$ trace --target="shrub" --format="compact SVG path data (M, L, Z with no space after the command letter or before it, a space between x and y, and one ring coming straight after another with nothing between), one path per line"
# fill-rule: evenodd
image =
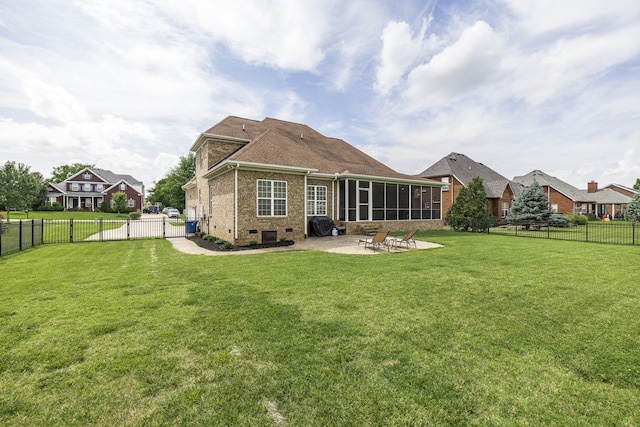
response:
M104 201L101 203L100 210L101 211L105 213L112 213L115 211L109 207L107 202Z
M141 216L140 212L130 212L129 214L129 218L132 220L139 220Z
M587 216L589 222L590 221L594 221L598 220L594 212L589 212Z
M256 240L252 240L249 242L249 246L254 246L258 245L258 242Z
M221 246L225 249L230 249L234 246L229 242L224 242L223 246Z
M283 243L287 241L287 238L286 237L282 237L279 239L281 243Z

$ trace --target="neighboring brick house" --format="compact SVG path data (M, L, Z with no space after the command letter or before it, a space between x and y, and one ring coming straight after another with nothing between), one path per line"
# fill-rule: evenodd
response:
M631 187L627 187L619 184L614 183L604 187L604 189L610 189L631 198L634 198L640 191L636 189Z
M535 179L541 187L548 199L551 211L563 214L587 215L592 212L598 217L623 218L628 204L633 199L610 188L598 189L598 184L594 181L589 182L586 190L579 189L555 177L550 176L539 170L534 170L526 175L514 177L514 181L526 186L531 185Z
M81 210L88 211L99 210L104 201L111 207L111 198L114 193L121 191L126 194L128 207L133 210L142 209L144 205L144 184L136 179L129 175L116 174L108 170L92 169L85 169L58 183L48 183L48 199L49 203L59 202L66 210L75 211Z
M483 180L483 184L487 197L487 208L489 215L501 218L506 218L513 202L519 195L522 189L521 185L513 182L481 163L475 161L463 154L457 153L450 153L418 175L420 177L432 179L440 181L446 185L442 190L442 209L445 214L457 197L461 188L467 185L477 176Z
M254 241L260 243L282 239L299 240L310 235L309 221L315 216L327 217L345 222L347 234L361 233L363 225L396 231L438 229L442 228L441 183L396 172L342 140L325 136L305 125L269 118L260 121L230 116L200 135L189 149L196 157L196 176L182 187L186 192L187 217L200 219L202 231L238 245L244 245Z

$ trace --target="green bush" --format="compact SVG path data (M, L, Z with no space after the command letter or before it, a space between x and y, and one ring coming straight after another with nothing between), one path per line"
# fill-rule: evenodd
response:
M598 220L594 212L589 212L587 216L589 222L590 221L594 221Z
M114 213L114 210L109 207L107 202L104 201L101 203L100 210L101 211L105 213Z
M136 212L138 211L134 212L130 212L129 214L129 218L132 220L139 220L141 216L140 212Z

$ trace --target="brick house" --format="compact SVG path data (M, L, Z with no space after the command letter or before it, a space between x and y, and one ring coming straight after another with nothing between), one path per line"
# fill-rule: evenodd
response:
M525 186L531 185L535 179L541 187L548 199L551 211L563 214L585 215L592 213L598 217L623 218L628 204L633 199L621 192L615 191L610 188L598 189L598 183L594 181L588 182L586 190L579 189L555 177L550 176L539 170L534 170L526 175L515 177L513 180Z
M200 135L189 149L196 157L196 173L194 178L185 184L187 217L199 219L202 231L237 245L246 245L253 241L261 243L282 239L297 240L310 236L310 220L316 216L343 221L348 234L362 233L363 225L396 231L440 229L442 225L441 191L442 183L397 172L340 139L327 137L305 125L269 118L259 121L229 116Z
M129 175L116 174L108 170L94 169L85 169L58 183L47 183L47 195L49 203L59 202L66 210L73 211L81 210L88 211L99 210L104 201L111 207L111 199L114 193L121 191L126 194L127 206L133 210L142 209L144 205L144 184L136 179Z
M519 195L522 190L522 185L509 180L485 165L477 162L463 154L457 153L450 153L418 175L420 177L436 180L445 184L442 190L442 209L445 214L457 197L461 188L467 185L477 176L483 180L483 184L487 197L487 208L489 215L501 218L505 218L508 214L513 202Z

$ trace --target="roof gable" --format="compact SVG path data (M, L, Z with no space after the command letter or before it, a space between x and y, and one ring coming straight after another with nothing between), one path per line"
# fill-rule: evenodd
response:
M465 186L477 176L481 178L488 198L500 198L503 194L504 190L511 184L512 192L516 192L516 185L506 178L485 165L475 161L463 154L453 152L438 161L421 173L417 175L424 178L432 178L444 176L453 176Z

